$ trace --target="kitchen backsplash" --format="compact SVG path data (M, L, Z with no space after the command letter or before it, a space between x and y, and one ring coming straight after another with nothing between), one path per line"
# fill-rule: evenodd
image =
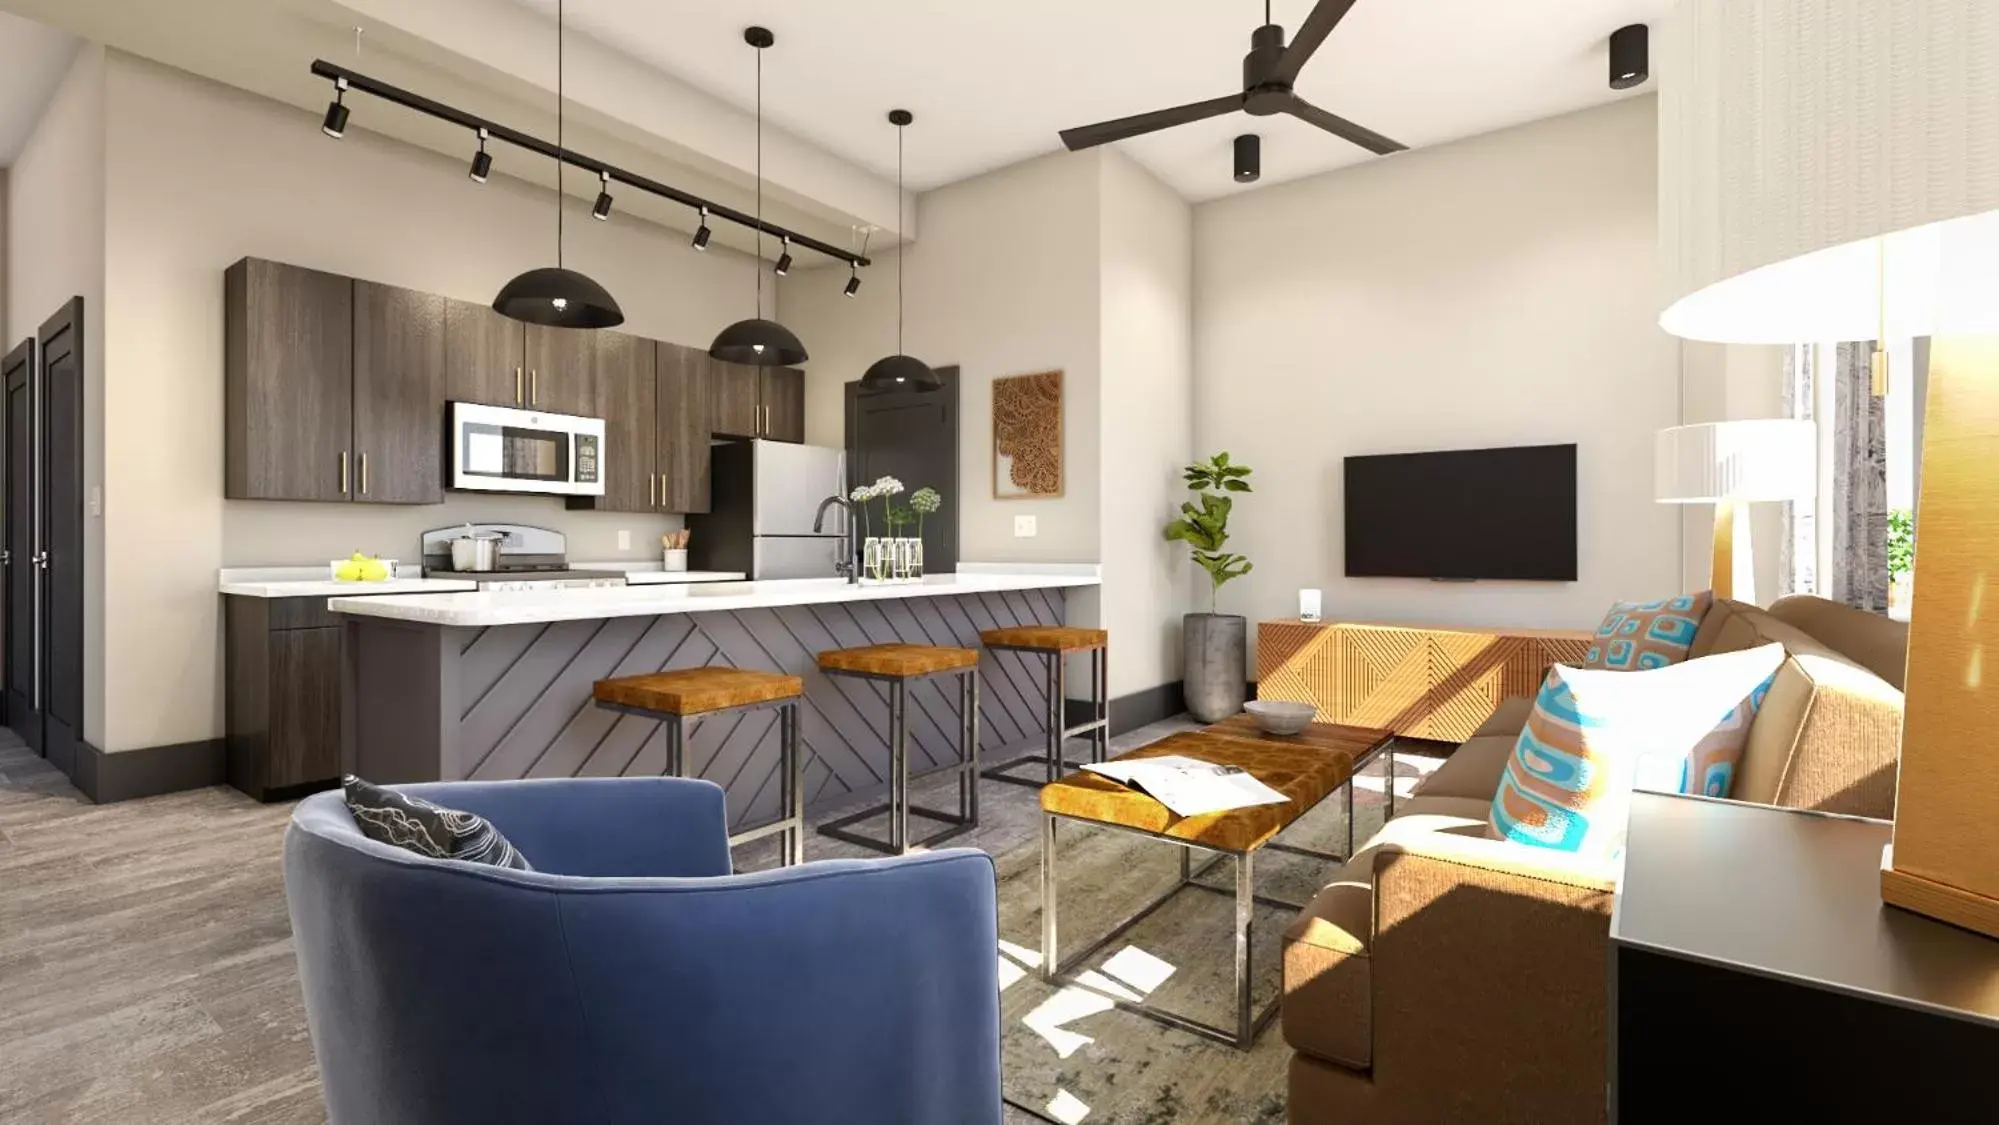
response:
M568 536L569 557L577 561L658 560L660 535L685 525L681 516L571 511L556 497L448 493L444 504L405 507L332 503L319 504L264 501L228 501L223 505L223 566L316 565L357 552L413 563L423 531L465 522L510 522L555 529ZM618 550L618 531L630 531L630 549Z

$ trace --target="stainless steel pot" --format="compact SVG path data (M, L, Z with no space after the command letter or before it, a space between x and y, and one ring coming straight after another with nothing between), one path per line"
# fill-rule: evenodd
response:
M504 536L493 533L474 533L452 539L450 543L453 570L461 572L490 572L498 569L499 548Z

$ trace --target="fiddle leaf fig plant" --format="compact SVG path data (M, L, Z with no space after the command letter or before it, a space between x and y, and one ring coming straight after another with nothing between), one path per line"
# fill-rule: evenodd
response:
M1252 571L1254 566L1245 556L1224 550L1229 538L1227 526L1233 505L1232 493L1251 493L1250 467L1233 464L1225 450L1207 461L1187 466L1182 474L1190 490L1196 493L1196 500L1181 503L1180 517L1165 525L1164 539L1188 543L1195 562L1207 572L1211 580L1210 613L1214 612L1221 586Z

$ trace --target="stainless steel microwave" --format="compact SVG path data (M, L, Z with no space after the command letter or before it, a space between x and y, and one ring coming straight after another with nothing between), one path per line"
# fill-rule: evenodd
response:
M605 490L605 422L601 419L453 401L450 405L450 487L463 490L562 495L602 495Z

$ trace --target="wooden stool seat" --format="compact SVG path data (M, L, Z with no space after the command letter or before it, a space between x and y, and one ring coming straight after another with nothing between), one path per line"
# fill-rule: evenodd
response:
M800 677L768 672L718 667L707 667L654 673L596 681L592 692L598 702L636 710L686 717L700 714L797 698L804 692Z
M952 647L900 644L877 645L825 651L817 654L817 663L822 670L883 678L914 678L970 668L977 665L980 657L975 650Z
M1047 652L1072 652L1102 649L1108 646L1107 630L1057 626L1017 626L981 631L980 641L990 648L1012 649Z

